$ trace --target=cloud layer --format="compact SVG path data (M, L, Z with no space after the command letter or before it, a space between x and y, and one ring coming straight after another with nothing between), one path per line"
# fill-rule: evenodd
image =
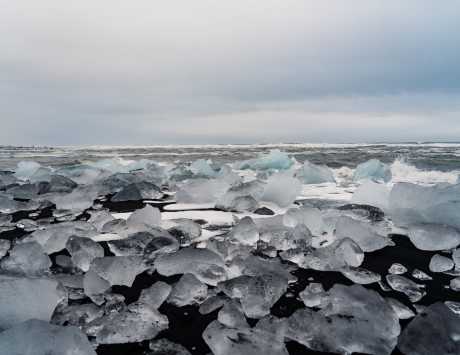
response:
M460 23L460 2L452 0L441 2L423 0L387 1L376 0L332 1L277 0L221 2L202 0L192 2L139 0L134 2L83 0L71 3L55 0L45 0L38 2L0 0L0 47L2 51L0 58L0 144L118 144L215 143L302 141L323 142L437 140L458 140L460 136Z

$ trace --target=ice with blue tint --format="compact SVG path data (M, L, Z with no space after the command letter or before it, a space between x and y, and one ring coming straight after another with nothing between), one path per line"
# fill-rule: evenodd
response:
M262 154L257 158L244 161L239 164L240 169L265 170L273 169L282 170L288 169L295 163L288 155L288 154L277 149L273 149L267 154Z
M302 186L298 179L293 177L290 173L286 172L280 172L273 175L268 178L267 183L264 188L264 193L262 197L262 201L271 202L276 204L281 207L288 207L294 202L301 191Z
M214 177L217 175L217 171L213 169L211 165L213 163L209 160L201 159L199 159L195 161L190 165L190 170L196 175L206 177Z
M301 169L298 170L296 174L299 179L306 184L317 184L330 182L334 183L336 181L333 173L331 169L326 166L317 165L309 162L310 161L305 161Z
M353 178L354 181L369 180L378 180L382 181L387 182L391 180L392 176L391 168L387 165L376 159L372 159L368 161L358 165L354 173Z

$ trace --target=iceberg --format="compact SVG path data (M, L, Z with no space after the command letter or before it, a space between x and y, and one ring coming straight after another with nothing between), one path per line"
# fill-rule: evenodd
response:
M294 163L292 159L285 153L277 149L273 149L267 154L261 154L258 158L245 161L239 164L239 169L265 170L274 169L281 170L285 170L290 168Z
M336 182L334 175L331 169L326 166L322 166L311 163L309 161L305 161L301 169L296 172L296 177L298 177L303 183L308 184L318 184L331 182L332 183Z
M382 181L387 182L391 180L392 176L391 168L387 165L376 159L372 159L364 163L359 164L355 170L353 177L353 181L370 180L378 180Z

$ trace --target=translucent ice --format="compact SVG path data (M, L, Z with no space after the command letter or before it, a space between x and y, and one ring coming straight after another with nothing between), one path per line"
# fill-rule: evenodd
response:
M393 298L389 298L388 297L387 302L395 312L397 315L399 319L409 319L415 316L415 313L409 308L400 302Z
M41 165L38 163L31 161L22 161L20 162L19 162L15 171L15 175L19 178L25 180L29 178L39 169Z
M184 274L180 279L173 287L167 301L175 306L180 307L187 305L194 305L202 303L206 299L208 288L205 284L198 280L194 275L190 274Z
M262 170L275 169L282 170L290 168L294 163L287 154L276 149L271 151L267 154L261 154L258 158L245 161L240 164L239 169L245 169Z
M294 202L301 191L301 184L298 179L294 178L288 173L278 173L269 177L265 186L263 195L261 200L268 202L272 202L276 204L281 207L288 207Z
M405 273L408 271L406 267L404 265L397 263L393 263L390 267L388 271L391 274L400 275Z
M89 270L91 262L96 258L104 257L104 251L102 247L97 243L90 239L85 237L80 237L72 236L67 240L66 247L67 251L70 253L72 260L73 264L85 272Z
M354 192L351 201L354 203L369 205L374 206L380 208L385 211L388 209L390 191L386 184L379 183L371 180L367 180L362 183Z
M232 229L229 233L228 237L235 242L246 245L255 245L259 239L259 232L257 227L251 218L247 216L240 220Z
M52 263L49 257L45 254L41 245L36 242L29 242L27 243L17 244L9 253L8 257L3 259L0 264L0 269L11 274L20 274L34 276L42 275L47 273Z
M299 296L304 303L308 307L319 307L322 303L326 302L325 296L327 295L321 283L309 283L303 291L299 293Z
M381 276L378 274L369 270L362 268L358 268L348 267L341 270L341 273L350 280L357 284L368 284L378 282L381 280Z
M182 185L179 190L176 194L176 198L177 202L186 203L214 203L220 199L225 193L229 189L230 185L226 181L219 179L195 179L187 182Z
M190 169L195 175L207 177L212 177L216 176L217 172L211 167L212 162L208 160L203 159L199 159L195 161L190 165Z
M409 279L403 276L397 275L387 275L386 280L392 289L396 291L404 293L408 297L410 301L414 303L419 301L425 296L426 292L423 288L423 285L420 285Z
M135 277L144 271L148 268L141 257L133 256L116 256L112 257L103 257L94 259L91 264L90 270L105 280L111 285L122 285L131 287Z
M299 179L306 184L318 184L328 182L335 182L335 179L332 170L326 166L322 166L311 163L309 161L305 161L302 167L296 174Z
M155 184L143 181L144 182L134 183L130 184L123 188L112 197L110 201L117 202L133 201L159 199L164 195L159 188Z
M354 173L353 178L354 181L367 180L367 179L374 180L380 180L386 182L390 181L392 177L391 170L389 166L376 159L372 159L364 163L358 165Z
M291 227L294 227L299 224L303 224L308 227L311 232L316 236L321 235L324 230L324 225L323 218L322 214L320 210L316 208L305 206L298 208L292 208L287 211L284 215L283 220L284 225Z
M150 287L146 289L142 290L141 294L139 298L138 303L142 303L154 308L158 309L168 297L172 291L172 287L164 282L158 281Z
M435 272L442 272L450 270L454 267L454 261L451 259L447 257L443 256L439 254L434 254L430 261L429 267L430 271Z
M181 345L173 342L164 338L161 339L153 340L149 343L149 347L150 351L146 352L145 355L191 355L187 349Z
M414 224L409 226L408 234L411 241L418 249L425 250L441 250L452 249L460 245L460 231L455 228L446 225L430 224Z
M138 226L139 229L152 227L159 226L161 222L161 213L158 209L147 204L144 208L136 210L129 216L127 221L128 225L133 226Z

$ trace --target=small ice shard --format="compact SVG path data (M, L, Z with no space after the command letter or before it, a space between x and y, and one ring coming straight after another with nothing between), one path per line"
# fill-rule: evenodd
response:
M322 214L320 210L316 208L305 206L298 208L291 208L284 214L283 219L283 225L290 227L294 227L299 224L304 224L311 231L313 235L321 235L324 230L324 224Z
M316 249L309 248L305 250L299 249L294 249L283 252L280 255L282 259L290 261L305 269L309 269L309 268L320 271L338 271L349 266L353 267L357 267L361 265L364 259L364 254L360 247L352 240L348 238L343 238L345 239L338 240L327 246Z
M357 267L359 268L348 267L341 270L341 273L350 280L357 284L369 284L373 283L378 282L381 280L381 276L378 274L369 270L362 268Z
M376 159L372 159L364 163L359 164L355 170L353 177L353 181L370 180L380 180L386 182L390 181L392 177L391 168L387 165Z
M94 337L97 344L110 344L133 343L141 342L153 338L161 331L168 328L168 318L155 309L139 303L132 303L124 310L117 312L112 312L87 324L83 328L88 335Z
M104 256L104 250L99 244L88 238L82 237L71 236L67 241L66 246L67 251L70 253L73 264L83 271L85 272L89 270L91 262L96 258Z
M90 298L93 302L99 305L105 301L101 295L110 289L111 285L108 281L99 276L96 272L89 270L85 275L83 281L84 294Z
M274 304L287 290L287 279L275 275L267 274L265 275L252 277L250 276L241 276L218 284L218 288L229 297L239 299L241 303L244 312L247 317L254 318L261 318L269 314L270 314L270 309Z
M33 161L20 161L17 166L16 170L15 171L15 176L20 179L26 180L32 176L41 166L40 164Z
M29 319L37 319L49 322L56 306L67 296L57 281L45 278L36 278L16 277L0 275L0 330L5 329Z
M431 258L429 266L430 271L438 273L440 272L444 272L450 270L454 268L454 261L451 259L447 257L443 256L439 254L436 254Z
M424 272L418 269L414 269L412 273L412 277L423 281L432 280L432 277L427 274Z
M401 334L398 344L398 348L404 354L409 355L460 354L460 341L459 337L460 331L460 317L453 312L446 306L442 303L438 302L427 307L422 313L417 315L406 327Z
M158 199L162 198L163 194L160 189L155 184L144 181L143 182L133 183L128 185L124 187L118 192L113 196L111 197L111 201L114 202L139 201L142 200L151 200Z
M266 184L264 189L264 193L261 199L266 202L272 202L276 204L281 207L288 207L294 202L301 191L301 184L298 179L294 178L288 173L278 173L269 177Z
M197 277L200 281L213 286L217 285L217 283L226 279L226 273L223 260L218 254L206 249L189 248L184 248L174 253L162 255L157 258L154 264L157 271L160 275L169 276L180 274L190 273Z
M415 314L412 310L400 302L393 298L387 298L386 300L387 302L391 307L397 315L399 319L403 319L403 320L412 318L416 315Z
M444 304L454 313L460 316L460 302L449 301L445 301Z
M361 248L365 252L370 252L378 250L388 246L393 245L390 239L377 233L367 224L353 218L344 216L338 218L335 228L336 228L336 237L340 239L347 237L353 239Z
M408 297L410 301L414 303L419 301L424 297L426 293L423 289L423 285L420 285L409 279L403 276L397 275L387 275L386 280L392 289L399 292L404 293Z
M177 192L175 196L177 202L184 203L214 203L218 201L226 192L230 186L226 181L219 179L195 179L187 182L183 184Z
M454 291L460 291L460 277L456 277L450 281L450 288Z
M405 273L408 271L406 267L404 265L397 263L393 263L390 267L388 271L389 274L400 275Z
M317 165L310 162L306 160L303 165L301 169L297 171L296 176L305 184L319 184L329 182L335 183L334 175L331 169L326 166Z
M193 275L187 273L182 276L178 282L174 285L170 294L169 295L167 302L174 305L178 307L182 307L188 305L194 305L202 303L206 299L207 295L208 288L205 284L200 281Z
M2 259L8 252L11 246L11 242L9 240L5 239L0 239L0 259Z
M282 170L289 169L294 163L292 159L284 152L277 149L273 149L267 154L261 154L258 158L244 161L239 164L240 169L264 170L275 169Z
M225 302L223 308L219 311L217 319L220 323L230 328L245 328L249 326L243 313L241 306L238 302L232 300L232 301Z
M391 354L396 345L400 329L399 320L395 312L377 292L366 289L359 285L348 286L340 285L334 285L328 292L329 303L317 312L307 308L299 310L289 317L286 337L296 341L314 350L321 352L330 352L346 354L356 353L377 354Z
M138 303L145 304L156 309L158 309L166 300L172 291L172 287L166 283L161 281L158 281L150 287L142 290L139 298Z
M240 244L247 245L254 245L258 242L259 238L259 232L257 227L253 221L249 216L246 216L237 223L232 229L229 233L228 236L230 240Z
M128 218L126 223L130 226L140 226L137 228L142 228L157 227L161 224L161 213L158 209L151 206L147 204L144 208L134 211Z
M321 283L309 283L303 291L299 293L299 296L303 302L307 307L319 307L327 301L326 297L327 295Z
M214 355L247 355L251 354L278 355L288 355L284 342L284 332L280 330L279 334L261 329L257 325L253 328L246 327L242 328L229 328L217 321L213 321L208 326L203 333L203 339L209 347Z
M111 257L101 257L93 260L90 267L90 271L94 272L100 277L108 282L111 286L116 285L121 285L131 287L136 277L148 268L141 257L135 256L115 256Z
M164 338L158 339L150 341L149 346L150 351L146 351L145 355L192 355L186 348L181 345Z
M59 325L69 325L76 326L80 327L104 315L104 309L92 303L87 304L83 304L63 305L58 306L53 314L52 318L51 323Z
M26 243L18 244L9 252L9 256L3 259L0 263L0 269L8 273L21 275L38 276L48 273L52 264L50 258L45 254L41 245L36 242L30 242Z
M114 220L114 218L111 213L107 210L97 210L95 211L88 211L89 215L91 216L87 222L94 226L95 227L97 231L102 231L103 226L108 222Z
M199 159L195 161L190 165L190 169L195 175L207 177L215 177L217 173L211 166L212 162L213 161L203 159Z
M354 192L351 201L353 203L359 204L363 204L373 206L380 208L385 211L388 209L388 203L390 191L386 184L376 182L371 180L367 180L362 183Z
M1 333L0 334L0 353L7 355L97 355L87 338L77 327L69 326L64 327L50 324L42 320L32 319L17 325Z
M41 244L45 252L48 254L54 253L65 249L67 241L71 236L90 237L94 236L96 233L94 227L89 223L81 221L77 221L73 222L67 222L51 224L42 229L38 229L24 239L24 242L32 241L36 241Z
M455 228L446 225L430 224L414 224L409 226L408 235L411 241L418 249L432 251L453 249L460 245L460 232Z

